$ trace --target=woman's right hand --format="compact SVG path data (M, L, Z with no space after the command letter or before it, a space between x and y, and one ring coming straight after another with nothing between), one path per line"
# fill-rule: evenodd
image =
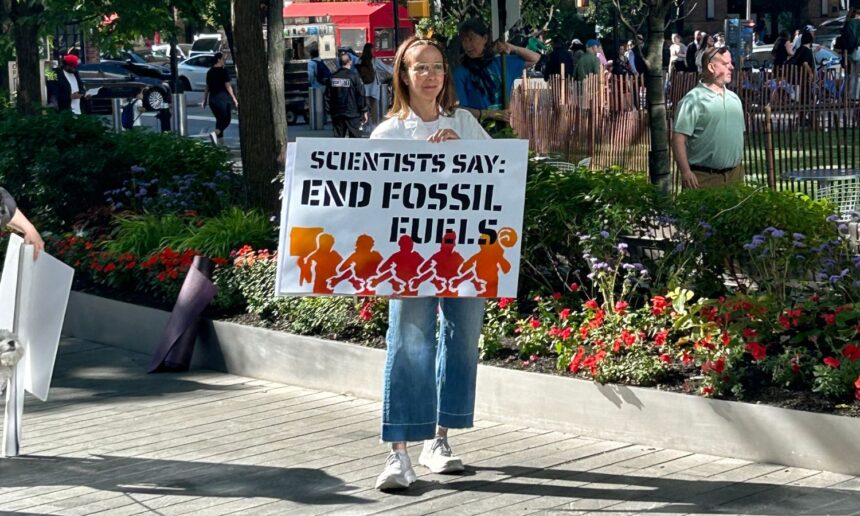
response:
M459 140L460 138L458 134L452 129L439 129L428 137L427 141L434 143L439 143L444 141L453 140Z
M487 118L507 123L510 121L510 110L502 110L493 109L489 110L484 110L484 117Z

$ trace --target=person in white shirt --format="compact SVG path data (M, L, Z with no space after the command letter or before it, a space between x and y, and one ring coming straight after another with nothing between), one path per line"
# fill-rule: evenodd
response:
M454 473L464 471L463 462L452 451L447 440L448 428L467 428L473 426L479 338L483 322L484 302L482 298L454 298L417 297L390 300L381 439L392 446L384 470L377 479L376 488L382 490L407 488L417 479L406 449L406 442L425 440L419 463L434 473ZM394 99L388 118L373 131L371 139L427 140L428 146L451 140L485 140L490 138L475 117L465 110L456 108L456 98L444 50L436 41L412 36L397 51L393 69ZM453 246L456 236L449 232L440 244L440 255Z

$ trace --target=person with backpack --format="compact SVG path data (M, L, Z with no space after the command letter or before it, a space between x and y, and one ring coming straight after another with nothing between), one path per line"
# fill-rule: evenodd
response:
M308 62L308 81L311 88L325 88L329 84L332 73L328 66L324 63L320 57L318 47L312 47L308 50L311 58Z
M341 49L338 53L338 57L341 67L332 76L325 98L327 111L331 117L334 131L334 136L340 138L345 137L362 138L361 123L368 123L369 117L362 80L358 72L353 67L352 60L347 50Z
M141 127L141 122L140 118L146 109L143 105L143 92L141 89L134 98L128 100L121 112L121 122L123 129L128 130L134 127Z
M370 43L366 43L363 48L362 54L356 68L362 80L364 87L366 100L369 105L370 119L370 125L377 125L380 121L380 116L378 102L381 92L382 87L377 72L386 73L389 75L393 74L393 68L381 62L374 58L372 53L373 45ZM387 109L386 105L383 109Z

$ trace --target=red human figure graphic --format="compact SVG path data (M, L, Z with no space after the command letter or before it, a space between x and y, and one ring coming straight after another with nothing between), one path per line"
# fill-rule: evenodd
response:
M359 295L373 295L373 290L369 288L368 281L376 273L383 258L381 254L373 249L374 241L371 236L364 234L357 237L354 252L343 261L337 268L338 276L328 279L327 286L333 290L339 283L345 280L349 281Z
M391 285L395 294L409 296L417 295L417 290L409 289L409 282L418 275L418 268L424 261L423 257L414 250L414 242L409 235L402 235L398 241L399 250L386 259L379 268L379 273L368 281L370 287L374 289L387 280Z
M325 233L320 233L317 238L317 248L309 255L304 260L303 266L313 270L313 293L331 294L332 290L327 286L327 281L337 274L337 266L341 263L342 258L337 252L332 249L335 241L332 235Z
M450 288L455 291L464 281L471 281L480 297L497 297L498 293L499 273L507 274L511 269L511 264L504 256L504 249L513 246L517 240L516 232L511 228L504 227L500 230L496 241L490 245L490 236L481 233L479 240L479 251L463 263L459 270L460 275L450 281Z
M421 284L429 280L437 290L437 295L443 295L447 297L456 297L456 290L449 288L449 281L457 275L460 266L464 261L462 256L455 251L456 235L454 231L447 231L444 236L439 250L421 265L418 270L419 276L409 281L409 289L417 291Z

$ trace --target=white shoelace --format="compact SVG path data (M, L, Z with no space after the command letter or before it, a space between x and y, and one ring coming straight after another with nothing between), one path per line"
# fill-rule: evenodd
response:
M451 457L453 454L446 437L439 437L437 436L434 441L433 445L431 447L431 453L433 453L439 448L441 448L440 455L447 457Z

